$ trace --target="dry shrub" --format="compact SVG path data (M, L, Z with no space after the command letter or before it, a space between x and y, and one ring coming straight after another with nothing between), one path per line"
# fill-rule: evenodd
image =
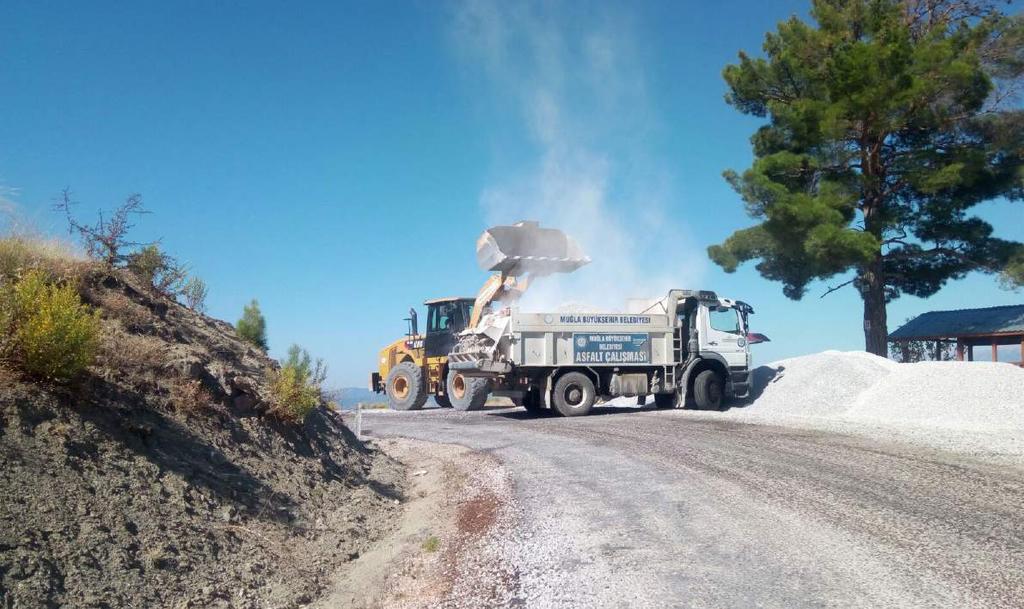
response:
M207 390L200 380L182 378L172 385L170 392L170 402L176 411L188 413L197 411L208 406L213 400L212 394Z
M140 331L149 327L154 320L154 315L148 308L134 301L122 293L104 291L98 297L98 303L105 312L107 318L120 320L126 329L134 331Z
M0 276L8 280L13 280L34 269L45 272L51 280L60 278L67 279L79 278L88 264L70 245L61 240L23 235L13 235L0 238Z
M157 337L132 334L123 331L117 324L107 320L104 324L96 364L113 372L125 370L140 370L151 372L160 368L167 358L165 343Z

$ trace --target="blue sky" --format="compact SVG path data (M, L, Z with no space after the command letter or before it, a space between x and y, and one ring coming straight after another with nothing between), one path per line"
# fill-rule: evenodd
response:
M587 271L538 291L538 297L564 296L602 305L607 297L655 295L667 286L711 288L755 305L754 327L773 338L754 353L760 362L822 349L862 349L860 300L850 288L819 300L827 285L814 285L803 301L786 300L779 285L760 278L750 265L729 276L707 262L704 248L751 222L720 174L726 168L744 169L751 161L748 138L759 123L724 104L721 70L741 49L758 52L764 32L780 20L806 10L807 2L629 3L598 5L579 2L518 4L483 0L462 2L283 3L171 2L5 2L0 7L0 182L22 218L44 232L61 233L61 220L48 208L63 186L72 188L84 218L138 191L153 214L139 219L138 239L158 239L210 284L209 314L234 322L247 300L258 297L268 320L271 354L280 355L295 341L328 361L333 385L363 385L380 347L402 334L407 308L431 296L474 294L487 275L475 266L474 239L488 224L534 217L579 236L595 261ZM890 307L890 327L925 310L1023 302L1024 294L1001 290L991 276L975 276L950 284L928 302L905 296ZM979 209L1003 237L1024 240L1024 205L1001 202Z

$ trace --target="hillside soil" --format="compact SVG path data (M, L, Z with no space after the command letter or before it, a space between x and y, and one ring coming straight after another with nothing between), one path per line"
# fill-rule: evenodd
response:
M103 311L103 344L97 361L82 378L66 386L35 382L4 370L0 384L0 607L293 607L309 604L324 591L336 573L388 534L405 494L405 474L400 464L356 440L335 412L319 407L299 425L274 416L266 375L277 364L239 339L229 324L206 317L146 289L130 274L92 270L81 280L82 299Z

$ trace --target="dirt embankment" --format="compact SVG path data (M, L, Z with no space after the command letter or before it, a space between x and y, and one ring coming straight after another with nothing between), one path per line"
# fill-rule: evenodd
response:
M405 475L398 463L360 444L331 410L316 409L301 426L270 417L266 374L275 362L237 338L231 325L199 314L143 288L130 274L89 271L79 288L85 301L102 309L104 337L98 361L80 381L68 387L34 383L5 372L0 382L0 607L74 606L79 607L293 607L315 601L338 569L358 558L389 531L404 494Z
M520 516L508 470L496 459L484 453L458 446L395 438L380 440L382 449L406 465L409 474L407 503L398 528L373 550L354 562L317 605L321 609L344 607L354 609L413 609L499 607L521 604L521 589L517 565L507 560L507 537Z

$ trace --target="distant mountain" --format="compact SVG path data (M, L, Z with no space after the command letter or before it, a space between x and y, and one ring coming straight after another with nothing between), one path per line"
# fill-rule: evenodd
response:
M386 403L387 399L386 395L382 393L374 393L363 387L347 387L337 389L331 392L332 397L338 401L343 409L354 409L358 403L371 404Z

